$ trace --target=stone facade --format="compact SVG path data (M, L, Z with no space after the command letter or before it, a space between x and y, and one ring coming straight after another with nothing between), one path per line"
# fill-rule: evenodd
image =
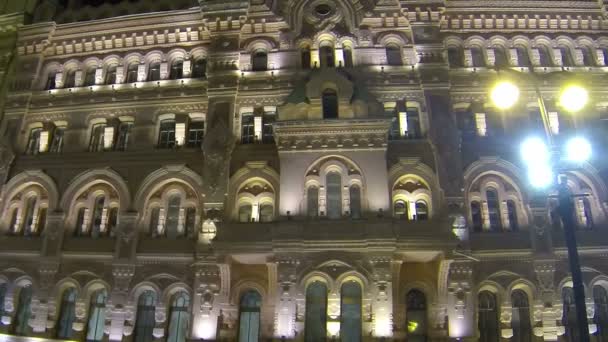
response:
M522 137L540 131L538 103L533 84L537 82L548 110L551 130L559 141L577 132L594 139L595 159L564 174L573 192L590 327L595 342L608 340L608 255L606 135L608 112L608 22L603 1L347 0L283 0L111 1L98 5L69 1L42 1L32 13L33 23L0 24L17 42L1 58L2 81L4 114L1 122L0 169L0 341L27 341L27 337L98 341L250 341L252 336L261 340L432 341L574 341L569 292L571 285L562 227L555 215L554 192L533 190L516 148ZM576 80L590 89L591 103L575 117L557 104L560 86ZM522 90L517 107L503 112L493 106L487 93L498 78L516 79Z

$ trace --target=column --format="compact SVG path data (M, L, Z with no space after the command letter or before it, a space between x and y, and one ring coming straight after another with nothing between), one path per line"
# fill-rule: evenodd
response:
M299 265L299 260L291 258L279 258L278 260L269 264L269 275L274 274L273 278L269 276L269 281L274 278L274 284L269 284L269 288L273 288L275 293L274 297L276 301L274 314L276 318L274 329L274 338L294 338L296 331L296 291L297 269Z
M373 267L373 286L371 290L372 294L372 336L379 338L389 338L393 336L393 259L389 256L372 257L370 261ZM396 265L401 265L401 262Z

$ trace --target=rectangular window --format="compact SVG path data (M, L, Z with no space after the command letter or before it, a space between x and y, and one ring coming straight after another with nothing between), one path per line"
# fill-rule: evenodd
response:
M262 143L269 144L274 144L273 125L276 120L276 111L265 111L263 115L263 119L262 121L263 125L262 130Z
M126 78L126 83L130 83L137 82L138 70L138 65L137 63L133 63L128 66Z
M253 113L242 113L241 134L241 142L244 144L249 144L254 143L255 134L254 125L254 117Z
M48 76L47 83L46 81L45 89L50 90L55 89L56 87L56 74L54 73L50 73Z
M27 147L26 152L28 154L36 154L39 152L40 138L40 134L42 130L41 128L34 128L30 130L30 133Z
M419 113L418 108L413 107L409 107L407 110L407 137L410 139L418 139L422 137Z
M85 75L84 84L86 86L91 86L95 84L95 79L96 69L94 68L92 68L87 70Z
M105 84L111 85L116 83L116 78L117 68L116 66L112 66L106 71Z
M105 124L101 123L100 124L96 124L92 127L89 147L89 151L94 152L103 151L104 147L104 142Z
M203 142L204 132L204 121L194 121L190 123L188 133L187 147L192 148L201 148Z
M486 114L484 113L475 113L475 123L476 127L477 135L483 137L487 135L487 131Z
M49 150L52 153L60 153L62 152L63 144L63 140L65 131L65 127L56 127L53 132L51 143Z
M175 120L163 120L160 124L158 144L159 148L171 148L175 147Z
M121 122L118 128L118 133L115 148L115 150L122 151L128 150L127 149L128 145L131 132L131 131L133 124L132 122Z

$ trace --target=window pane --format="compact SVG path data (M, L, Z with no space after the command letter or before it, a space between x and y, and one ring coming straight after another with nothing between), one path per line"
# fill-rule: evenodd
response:
M84 207L80 207L78 211L75 229L75 235L79 236L86 235L87 231L86 227L83 227L85 216L86 210Z
M482 231L483 223L481 209L480 203L475 201L471 203L471 211L472 221L473 227L475 232L480 232Z
M479 314L478 319L478 327L480 335L479 342L499 342L499 327L498 318L499 320L496 298L494 294L488 291L483 291L479 294L478 305Z
M301 60L302 68L306 69L310 69L311 67L311 54L309 49L308 48L301 50Z
M357 219L361 217L361 192L359 186L355 185L354 185L349 188L350 201L350 207L351 217L355 219Z
M274 207L270 204L262 204L260 207L260 222L270 222L273 220L274 212Z
M239 319L239 342L258 342L259 335L260 319L261 296L256 291L248 291L242 296L239 311L240 312Z
M154 63L150 64L148 72L148 81L155 81L160 80L160 63L156 62L158 63Z
M133 124L132 122L124 122L119 125L117 141L115 148L116 150L123 151L127 149L129 141L131 131Z
M35 210L36 208L37 198L34 196L27 198L26 205L26 207L24 221L24 235L27 236L31 235L33 231L33 226L32 228L33 223Z
M390 65L402 65L402 59L401 54L400 47L395 45L390 45L386 47L386 52L387 64Z
M320 62L322 67L334 67L335 65L334 51L333 47L327 46L325 46L320 48L319 52L320 56Z
M512 307L512 320L513 336L512 341L517 342L528 342L532 341L532 330L530 316L530 308L527 294L523 291L518 289L513 291L511 295Z
M514 201L512 200L508 200L507 203L508 215L510 228L513 232L514 231L518 230L518 220L516 206Z
M306 290L305 322L305 342L314 342L325 341L326 337L327 305L327 288L324 283L316 281L309 285Z
M502 225L501 223L499 201L497 191L494 189L488 189L486 192L486 196L491 230L497 231L501 229Z
M307 195L307 206L308 216L313 217L319 216L318 215L318 188L314 186L312 186L308 188Z
M334 219L342 217L342 203L341 190L342 192L341 177L337 172L332 172L326 175L327 207L327 217Z
M105 308L106 304L107 294L105 290L102 290L97 292L91 297L91 301L89 311L89 319L87 327L87 333L86 340L89 342L98 342L102 341L104 335L105 321Z
M580 340L578 330L578 323L576 315L576 305L574 297L573 289L570 287L564 287L562 290L563 312L562 319L562 324L565 328L565 337L567 341L572 342L577 342Z
M102 151L104 148L104 136L105 124L96 124L92 126L91 130L91 134L89 147L89 151L94 152Z
M166 218L166 230L168 238L176 238L181 234L178 231L179 217L180 213L181 199L179 195L171 195L168 200L168 204Z
M415 203L416 209L416 220L423 221L428 220L428 207L425 201L419 201Z
M30 285L20 288L17 306L17 311L15 317L15 322L13 326L13 332L18 335L26 335L28 331L28 325L31 314L31 305L32 289Z
M190 207L186 209L186 216L185 220L186 228L186 235L190 237L195 235L196 231L196 209L192 207Z
M176 61L172 64L170 72L170 78L173 79L181 79L183 76L183 61L179 60L180 61Z
M188 131L188 136L187 147L192 148L201 148L202 146L204 134L204 121L194 121L190 123Z
M159 132L159 142L158 144L160 148L173 148L175 145L175 120L164 120L160 123Z
M49 151L53 153L60 153L62 152L63 144L63 139L65 131L65 127L58 127L53 130L53 135Z
M101 228L103 212L105 201L105 196L100 196L96 198L93 210L93 214L91 218L92 228L92 237L96 238L102 233Z
M30 136L29 136L27 148L26 153L31 154L37 154L39 151L40 138L41 128L35 128L31 130L30 131Z
M170 309L169 330L168 335L168 342L185 342L187 335L189 323L189 296L184 292L180 292L174 296L174 300Z
M323 117L325 119L338 119L338 99L336 91L332 89L327 89L323 91L322 99Z
M149 228L151 236L155 237L158 236L158 226L159 222L160 208L155 208L151 209L150 220L150 226Z
M241 130L241 143L246 144L254 143L255 139L254 121L254 117L253 113L242 113Z
M135 342L150 342L154 340L153 334L153 330L155 326L155 311L156 297L154 292L148 290L140 295L138 303L136 320L135 333Z
M195 59L192 73L192 77L195 78L200 78L205 77L206 69L206 60L201 58L200 58L196 60Z
M427 310L425 294L418 290L410 290L406 297L406 325L408 333L408 341L419 342L425 342L427 338Z
M252 70L255 71L262 71L267 70L267 53L264 51L255 51L252 57Z
M249 222L251 221L252 213L252 208L251 204L242 204L239 208L239 222L246 223L244 222Z
M352 49L348 47L346 47L343 50L344 67L352 67L353 65L353 60Z
M58 337L66 339L72 337L72 327L75 320L75 310L76 292L74 288L69 289L65 290L62 299L61 308L61 312L58 324L58 331L57 333Z
M595 285L593 288L593 293L594 303L595 309L594 322L597 326L598 330L598 336L602 342L608 341L608 294L606 290L603 286L599 285Z
M264 112L262 122L263 122L262 133L262 143L269 144L273 144L274 142L273 125L276 119L276 115L274 111L270 111L272 112Z
M409 218L408 217L407 206L405 202L401 200L399 200L394 203L394 214L396 218L405 219Z
M354 281L350 281L343 284L341 288L341 309L340 336L342 341L356 342L361 340L362 318L361 320L362 312L362 292L359 283Z
M128 66L126 78L126 83L130 83L137 82L138 74L138 65L137 63L133 63Z

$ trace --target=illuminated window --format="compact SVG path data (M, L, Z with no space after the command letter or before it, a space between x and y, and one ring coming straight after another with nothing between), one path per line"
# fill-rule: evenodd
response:
M340 324L340 337L342 341L348 341L357 342L362 340L362 293L361 286L355 281L347 281L342 285L341 290Z
M28 154L37 154L39 153L40 141L40 137L42 130L42 128L34 128L30 130L30 131L26 152Z
M397 45L393 44L389 44L385 49L386 53L387 64L390 65L402 65L403 61L402 62L401 48Z
M13 333L17 335L26 335L28 332L28 325L31 315L32 288L30 284L19 289L18 302L17 300L15 319L13 326Z
M361 190L359 186L357 185L353 185L349 187L350 207L350 213L352 218L357 219L361 218Z
M185 342L187 338L189 323L189 313L190 299L187 293L183 292L178 292L174 297L170 308L170 312L168 334L167 342Z
M105 123L96 123L91 128L91 132L89 146L89 152L98 152L104 150L105 129L106 125Z
M397 200L394 204L394 209L393 209L395 217L401 219L408 219L408 206L405 201L401 200Z
M175 136L176 130L175 120L171 119L163 120L160 122L159 129L158 148L174 148L176 144L176 140Z
M512 319L511 324L513 331L513 336L511 341L516 342L532 342L532 330L530 316L530 309L528 295L523 290L517 289L511 293L512 311Z
M266 51L262 50L256 50L252 55L252 70L255 71L264 71L268 69L268 56Z
M137 312L134 335L135 342L151 342L154 340L153 331L156 325L155 318L155 314L156 296L154 292L149 290L146 290L139 296L137 308Z
M487 291L483 291L479 293L478 304L478 327L480 335L479 342L499 342L499 315L497 306L496 297L492 292Z
M332 89L325 89L322 94L322 99L323 119L338 119L338 101L337 92Z
M177 60L172 63L169 77L171 78L169 79L179 79L183 78L183 60Z
M596 285L593 287L594 309L595 307L593 321L596 325L598 330L598 335L597 333L598 340L603 342L608 341L608 293L604 287L600 285Z
M327 208L327 217L334 219L340 218L342 215L342 197L341 190L342 192L341 175L336 172L329 172L326 177L326 186Z
M99 290L91 295L91 302L89 308L89 317L88 322L87 329L86 342L100 342L103 340L105 325L105 310L106 306L107 294L106 290Z
M406 322L408 342L427 342L427 307L425 294L420 291L415 289L408 292L406 298Z
M305 336L304 341L311 342L325 341L327 336L327 286L323 283L319 281L315 281L308 286L306 290L305 321Z
M62 297L61 308L60 306L61 311L60 316L58 322L58 326L57 337L64 339L68 339L72 337L72 326L76 319L75 314L76 291L74 288L70 288L65 290Z
M487 202L489 219L490 223L490 229L494 231L501 230L502 226L500 215L500 210L498 194L496 190L492 188L488 188L486 191L486 198Z
M253 342L258 341L259 338L261 305L262 299L258 292L251 290L245 293L241 298L239 308L239 321L238 342Z
M155 81L160 80L160 62L153 62L149 65L147 81Z
M335 65L334 48L330 46L322 46L319 50L319 55L320 59L321 67L334 67Z

